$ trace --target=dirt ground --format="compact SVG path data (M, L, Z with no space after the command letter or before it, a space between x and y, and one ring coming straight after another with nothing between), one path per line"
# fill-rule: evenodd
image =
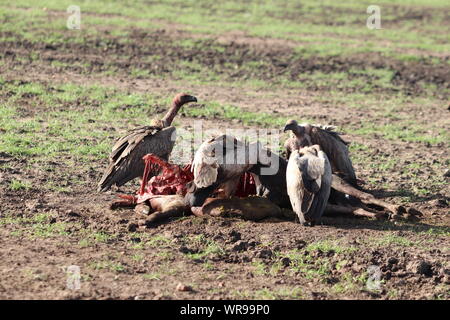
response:
M136 227L142 217L127 209L112 211L108 205L114 198L114 193L96 193L96 185L108 160L75 166L68 165L63 158L46 162L50 170L27 159L0 152L0 175L3 181L0 187L2 223L0 230L0 299L302 299L448 299L450 294L449 235L449 181L432 195L416 199L409 204L424 213L418 221L379 221L349 217L326 217L321 226L303 227L291 221L272 220L253 222L232 218L199 218L190 216L145 229ZM374 68L387 66L396 72L393 81L403 86L405 92L413 97L421 93L420 81L449 88L450 68L448 64L435 65L424 62L401 62L370 54L344 58L294 58L289 40L277 40L276 46L267 46L267 40L233 34L210 40L194 39L198 44L188 49L177 46L177 40L187 34L168 29L152 33L134 32L127 43L111 35L81 44L69 43L56 47L19 40L0 47L3 63L0 68L5 81L37 82L47 85L54 83L99 84L134 92L154 92L163 97L184 90L195 93L199 99L235 104L248 111L261 111L294 117L298 115L338 126L353 124L358 127L362 119L382 125L388 122L375 109L364 111L330 103L318 103L313 99L331 88L317 86L301 91L276 86L268 91L215 84L191 84L172 75L170 66L180 60L198 63L222 74L226 82L255 76L269 82L281 76L297 78L303 73L319 70L325 73L337 71L364 64ZM422 165L417 186L427 186L427 181L441 172L431 164L445 162L449 157L448 145L387 140L380 137L346 134L345 139L368 147L373 157L383 159L395 155L399 162L385 172L384 182L391 188L367 186L374 194L389 201L399 202L397 188L408 189L411 185L401 168L412 161ZM418 113L418 124L432 123L446 127L449 110L431 105L426 113L418 103L411 103L408 109L398 110L399 114ZM81 266L81 286L80 290L68 290L66 268L71 265ZM21 97L21 117L26 119L46 110L31 107L34 96ZM377 266L381 273L379 290L369 290L366 285L370 266ZM378 170L358 163L356 169L359 179L368 180ZM205 119L206 127L241 126L239 121ZM70 191L58 192L39 188L49 181L70 187ZM25 190L13 190L7 186L14 179L30 181L31 187ZM254 69L228 68L230 64L240 66L254 60L263 60L263 67ZM149 70L151 78L129 77L133 67ZM223 45L222 55L208 51L208 41ZM182 115L176 119L179 126L189 127L193 119ZM82 183L72 184L66 176L77 177ZM379 94L390 94L392 89L379 87ZM136 183L122 189L130 193L136 190ZM65 62L66 66L51 65L54 60ZM117 72L113 75L102 74L111 68ZM36 221L36 215L44 213L43 221ZM30 59L32 52L38 52L38 59ZM35 236L40 227L45 236ZM147 62L150 55L161 58ZM88 106L79 103L80 112ZM77 62L87 63L85 67L77 66ZM180 283L187 287L180 291Z

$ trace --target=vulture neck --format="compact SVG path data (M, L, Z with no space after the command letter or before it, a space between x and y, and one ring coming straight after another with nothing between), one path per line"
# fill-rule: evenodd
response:
M162 120L164 127L169 127L172 123L172 122L179 110L182 106L183 104L179 99L175 99L172 104L172 105Z
M298 147L302 148L307 146L311 146L312 144L311 137L309 133L308 132L300 131L297 127L297 129L292 131L294 136L295 137L297 141Z

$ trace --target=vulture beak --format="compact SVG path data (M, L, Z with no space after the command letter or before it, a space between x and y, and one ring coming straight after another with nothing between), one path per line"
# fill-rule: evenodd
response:
M283 132L290 131L288 130L293 130L293 125L291 124L287 124L284 128Z
M194 96L188 96L187 99L188 102L197 102L197 98Z

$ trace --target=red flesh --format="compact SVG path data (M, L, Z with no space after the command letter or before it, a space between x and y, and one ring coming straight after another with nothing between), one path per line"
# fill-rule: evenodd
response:
M155 196L164 195L173 195L178 194L185 195L187 190L186 185L194 179L190 164L183 167L169 163L152 154L148 154L143 157L145 164L141 186L136 196L132 195L118 195L125 200L114 203L119 205L127 206L144 202ZM248 173L244 173L241 177L240 182L237 188L235 195L239 197L246 197L256 194L256 186L252 175ZM160 174L148 179L149 173L161 170Z

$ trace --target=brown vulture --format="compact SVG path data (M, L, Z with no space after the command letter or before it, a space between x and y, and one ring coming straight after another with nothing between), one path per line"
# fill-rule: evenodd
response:
M319 221L326 207L330 193L332 174L330 164L326 155L321 149L319 145L315 145L292 150L288 163L286 174L287 193L288 193L293 210L297 214L299 221L302 225L309 223L312 225Z
M342 178L350 184L356 187L357 183L356 175L351 161L349 156L348 143L341 138L340 134L334 131L334 127L330 126L321 126L306 124L299 125L295 120L289 120L284 127L284 131L292 131L292 136L286 141L285 146L288 159L292 151L306 146L319 145L321 149L327 156L331 165L332 172Z
M113 185L120 187L129 181L141 176L144 170L144 165L143 156L147 154L151 153L167 161L171 153L175 143L175 127L171 126L172 121L181 107L185 104L191 102L197 102L197 98L188 94L182 93L175 96L173 100L172 105L162 120L157 120L153 125L139 127L130 131L124 136L117 140L112 149L109 159L110 163L98 185L98 191L107 191Z

